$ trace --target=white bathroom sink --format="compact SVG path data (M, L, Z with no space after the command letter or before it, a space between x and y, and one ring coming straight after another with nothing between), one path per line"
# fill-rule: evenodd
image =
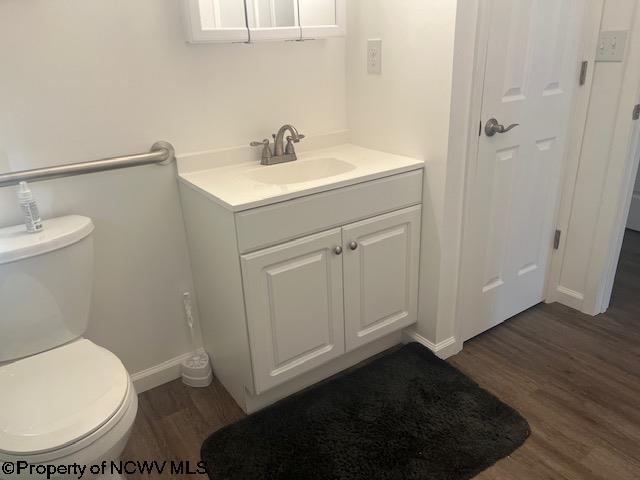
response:
M200 191L219 204L235 212L243 211L325 191L423 168L425 163L420 160L365 148L350 144L339 144L329 148L298 152L298 161L266 166L259 165L256 151L244 147L192 154L179 158L179 180L186 186Z
M275 165L265 166L246 172L246 175L253 180L264 184L275 185L285 185L309 182L339 175L355 170L356 166L345 161L335 158L314 158L306 160L301 160Z

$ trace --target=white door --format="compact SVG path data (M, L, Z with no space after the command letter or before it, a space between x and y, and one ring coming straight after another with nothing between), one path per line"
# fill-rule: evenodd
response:
M579 62L577 55L585 0L486 0L484 4L489 18L482 104L481 127L477 159L470 164L465 216L466 220L463 250L461 311L463 341L470 338L542 301L549 257L553 244L555 211L574 90L578 84ZM506 129L513 124L520 124L508 131L490 136L485 129L491 118Z
M342 256L334 250L342 245L341 230L335 229L241 257L246 308L256 395L261 393L298 375L314 368L344 353L343 291L342 276Z
M417 316L419 251L421 212L420 205L403 210L365 220L343 228L344 252L344 260L345 338L347 351L351 350L416 322Z

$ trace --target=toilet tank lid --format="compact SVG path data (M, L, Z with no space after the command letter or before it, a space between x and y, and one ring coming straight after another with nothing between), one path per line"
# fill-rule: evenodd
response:
M51 219L43 221L43 230L36 233L28 233L24 225L17 225L0 229L0 265L35 256L66 247L81 240L90 234L94 228L92 220L87 217L76 215L70 215Z

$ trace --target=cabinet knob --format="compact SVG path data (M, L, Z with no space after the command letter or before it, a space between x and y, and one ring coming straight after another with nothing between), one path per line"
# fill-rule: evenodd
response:
M358 243L355 241L351 241L349 244L349 248L352 250L356 250L358 247Z
M341 255L343 252L343 248L340 246L336 246L334 249L334 253L337 255Z

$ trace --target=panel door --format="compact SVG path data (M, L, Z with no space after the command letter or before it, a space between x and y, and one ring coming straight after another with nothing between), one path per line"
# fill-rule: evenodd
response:
M343 227L344 253L345 333L346 349L349 351L416 322L417 313L421 210L420 205L377 217Z
M490 14L482 113L482 127L479 139L477 160L470 167L462 274L463 336L466 340L542 301L549 257L553 245L555 211L574 90L578 82L579 68L578 49L584 2L579 0L488 0L486 4ZM489 136L485 131L487 123L492 117L505 127L515 123L520 125L511 130Z
M247 255L241 257L246 308L256 395L314 368L344 353L343 290L342 257L334 251L342 244L340 228Z

